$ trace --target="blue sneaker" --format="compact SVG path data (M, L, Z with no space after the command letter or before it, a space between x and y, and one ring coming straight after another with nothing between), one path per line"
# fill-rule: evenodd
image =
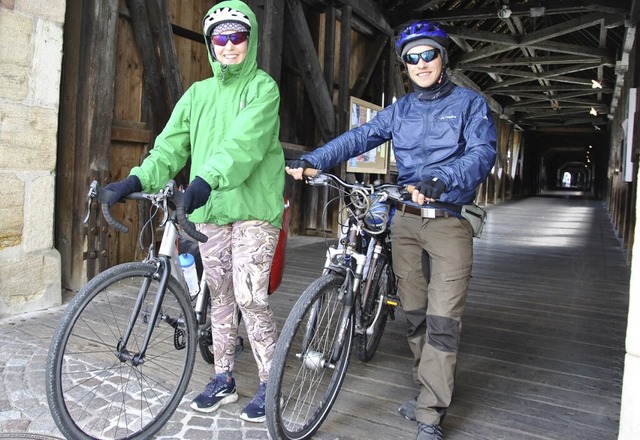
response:
M247 421L252 422L263 422L266 420L265 411L265 406L266 382L261 382L259 386L256 394L252 401L244 408L240 414L240 418Z
M227 382L227 378L226 374L216 375L216 377L204 388L206 389L194 399L191 404L191 408L197 411L207 413L216 411L221 405L236 402L238 398L238 395L236 391L235 379L231 378L231 382Z

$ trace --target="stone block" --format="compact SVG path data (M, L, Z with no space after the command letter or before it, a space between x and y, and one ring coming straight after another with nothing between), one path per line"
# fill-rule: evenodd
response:
M0 318L29 311L40 310L59 305L61 304L61 276L60 255L56 249L43 252L28 254L15 258L0 260Z
M55 215L54 211L55 177L51 174L46 174L35 178L27 183L25 194L23 241L23 248L26 253L54 248L54 223Z
M24 101L28 95L29 77L33 52L31 43L33 34L33 19L4 8L0 8L0 54L0 82L2 86L0 90L0 98L16 101Z
M35 42L32 70L30 77L30 93L29 100L38 106L58 109L59 104L60 94L61 71L63 50L63 30L61 24L38 20L36 24Z
M66 0L18 0L15 4L15 11L31 16L61 24L64 22L66 7Z
M0 173L0 198L3 202L0 206L0 250L20 245L22 241L23 226L24 220L23 214L25 193L24 183L12 173Z
M0 169L10 170L54 172L56 164L57 135L58 115L57 109L48 109L8 103L4 103L0 108L0 119L2 123L0 127Z

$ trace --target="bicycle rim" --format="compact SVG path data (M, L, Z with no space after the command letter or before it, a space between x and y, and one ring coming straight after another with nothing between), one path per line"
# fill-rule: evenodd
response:
M142 308L127 344L130 353L137 353L143 340L159 283L153 277L155 266L144 263L127 263L104 271L86 285L67 308L52 339L47 365L47 395L52 416L61 431L67 438L82 439L131 439L148 438L163 427L178 406L191 376L195 360L196 328L194 314L187 296L175 279L170 278L160 310L161 319L157 320L146 352L145 361L136 367L131 361L120 361L117 355L119 343L134 309L134 304L144 282L150 281Z
M340 291L345 276L330 274L321 277L307 288L295 305L287 319L277 343L267 390L266 408L268 429L273 439L306 439L311 437L324 421L336 399L346 373L352 346L353 328L353 315L348 319L345 337L340 358L331 365L329 359L334 350L334 343L345 306L340 298Z

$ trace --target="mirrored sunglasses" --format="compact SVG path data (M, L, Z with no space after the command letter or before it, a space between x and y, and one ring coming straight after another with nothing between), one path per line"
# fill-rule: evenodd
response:
M430 49L418 54L419 53L408 53L403 56L404 60L407 64L416 65L418 64L420 59L426 62L429 62L435 59L439 54L439 49Z
M221 46L225 46L229 40L234 45L238 45L246 41L248 37L249 33L247 32L237 32L231 34L225 35L221 34L212 36L212 41L214 45Z

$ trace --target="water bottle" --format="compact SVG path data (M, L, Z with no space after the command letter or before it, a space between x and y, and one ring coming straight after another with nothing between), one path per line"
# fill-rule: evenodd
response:
M182 268L185 280L191 295L196 295L199 291L199 282L196 267L195 260L192 254L188 253L184 253L179 255L179 261Z

